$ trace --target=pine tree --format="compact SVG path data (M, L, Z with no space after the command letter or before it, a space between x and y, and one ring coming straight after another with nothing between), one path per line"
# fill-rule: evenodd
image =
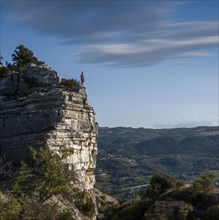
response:
M27 48L23 45L20 45L16 47L16 49L12 55L13 64L18 70L25 65L29 63L40 64L44 63L40 61L34 56L34 55L32 51Z

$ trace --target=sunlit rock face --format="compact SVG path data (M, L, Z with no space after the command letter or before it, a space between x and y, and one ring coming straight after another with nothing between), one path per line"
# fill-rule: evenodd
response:
M74 167L84 188L89 189L93 188L95 182L95 178L93 171L96 165L96 160L97 148L96 139L98 127L95 118L95 113L93 109L87 102L87 96L86 89L82 87L67 87L61 84L61 80L56 72L45 66L33 66L29 65L22 70L20 74L13 73L7 78L0 80L0 153L4 155L15 162L23 160L30 161L29 146L36 148L48 146L52 151L59 152L70 152L70 154L65 162L68 164L69 168Z

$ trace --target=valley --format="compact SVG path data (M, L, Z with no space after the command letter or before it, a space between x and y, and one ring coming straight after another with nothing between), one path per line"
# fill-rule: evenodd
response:
M151 177L157 173L164 173L170 175L179 180L190 182L202 173L211 171L218 174L219 166L219 127L213 127L180 128L170 129L151 129L118 127L114 128L100 127L99 134L97 139L99 151L97 157L96 180L97 180L96 187L102 191L111 195L120 200L130 200L145 191Z

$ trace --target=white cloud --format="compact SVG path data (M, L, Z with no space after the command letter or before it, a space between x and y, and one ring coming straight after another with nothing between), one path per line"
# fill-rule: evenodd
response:
M210 37L203 37L196 39L177 40L157 39L143 40L145 41L129 44L126 43L122 44L98 45L94 45L81 47L77 54L80 58L80 62L103 63L109 63L120 66L147 66L156 64L165 60L178 58L185 58L204 57L209 55L207 53L197 52L192 51L209 48L214 48L218 43L218 36L212 36Z
M142 67L143 66L154 65L163 61L177 58L180 59L184 58L203 57L208 55L199 50L211 48L218 48L218 21L199 21L177 22L168 19L168 15L180 5L173 2L165 1L160 1L158 6L157 2L147 1L46 1L42 2L36 1L14 1L4 2L10 13L11 19L29 26L41 33L47 35L53 35L58 36L62 39L64 43L71 44L78 47L76 54L79 58L80 62L109 64L117 66Z
M185 58L195 58L206 57L210 56L209 53L201 53L195 52L197 53L193 52L195 53L183 53L178 55L179 59L180 57Z

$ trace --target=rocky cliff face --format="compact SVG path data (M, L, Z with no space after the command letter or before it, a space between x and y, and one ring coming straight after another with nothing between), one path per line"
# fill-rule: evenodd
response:
M87 98L86 89L82 87L76 86L75 87L62 85L61 80L57 73L44 65L41 66L29 65L22 69L19 74L13 73L7 78L0 80L0 153L6 155L6 157L16 162L22 160L29 161L29 152L28 145L37 148L47 146L53 151L58 152L67 151L72 152L66 161L70 168L74 166L79 175L82 184L85 189L89 189L93 188L95 181L93 170L96 164L97 144L96 145L97 125L95 118L95 114L93 109L87 102Z

